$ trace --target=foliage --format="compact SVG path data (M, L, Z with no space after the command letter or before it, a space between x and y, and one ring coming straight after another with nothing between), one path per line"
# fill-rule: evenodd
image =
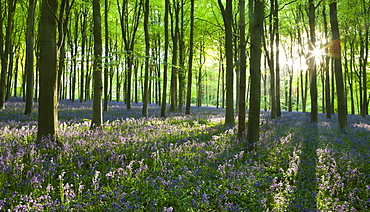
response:
M212 108L192 108L194 115L186 116L176 113L169 113L167 119L159 119L159 107L150 104L149 111L151 117L141 118L141 105L134 105L131 111L125 111L123 103L110 103L110 111L104 113L105 121L100 130L90 131L91 102L82 103L60 102L59 111L60 122L59 131L64 147L59 147L47 140L39 147L35 142L37 129L35 119L20 115L24 105L19 98L14 98L6 103L7 110L0 111L0 210L25 211L202 211L210 210L219 211L264 211L268 210L285 211L289 210L298 211L330 210L335 211L365 211L370 209L370 132L370 121L369 116L363 119L356 115L349 116L349 129L347 134L338 133L336 117L331 120L320 116L318 124L313 125L309 123L309 115L302 113L284 113L280 119L268 120L268 113L262 113L261 136L253 151L245 151L243 142L236 139L237 128L227 129L222 128L224 110Z

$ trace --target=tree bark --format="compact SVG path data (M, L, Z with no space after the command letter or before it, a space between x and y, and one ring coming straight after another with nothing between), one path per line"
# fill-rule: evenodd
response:
M11 36L13 28L14 21L13 19L16 6L16 0L8 0L8 18L6 27L5 46L5 50L3 53L3 46L0 46L1 48L1 56L0 54L1 60L1 66L0 87L0 110L5 108L5 102L7 91L7 76L9 61L9 56L11 52L12 46L12 36ZM1 37L0 38L3 40L2 30L1 33L0 31Z
M240 60L239 58L240 66L239 70L240 72L240 82L239 87L240 85L239 96L239 105L238 126L238 138L241 139L244 137L245 127L245 123L246 109L245 103L246 81L246 51L245 30L245 0L239 0L239 8L240 18L239 22L240 32L240 43L239 41L240 49Z
M91 128L100 127L103 121L102 108L102 93L103 89L102 76L102 42L101 21L100 4L100 0L93 0L93 5L94 27L94 71L93 75L94 79L94 91L93 106L93 110Z
M176 108L177 98L177 80L178 60L178 46L179 28L179 24L178 26L179 20L179 14L180 8L179 3L175 0L173 0L174 14L170 12L171 16L171 26L172 44L173 42L172 49L172 61L171 78L171 82L170 93L171 97L170 102L171 100L170 108L170 112L174 112Z
M145 116L143 117L148 116L148 108L149 92L148 88L149 80L149 65L150 49L149 25L149 0L145 0L144 15L144 23L145 43L145 68L144 85L144 89L143 102L142 115Z
M252 148L254 143L259 140L259 133L260 111L261 83L261 43L263 32L264 5L264 1L258 0L250 0L249 3L250 25L251 44L250 57L250 76L251 80L250 95L250 108L248 118L248 125L247 134L248 148Z
M347 127L347 113L346 106L345 89L344 85L342 69L341 60L341 54L340 37L338 24L337 13L337 4L338 3L334 2L329 5L330 7L330 18L332 34L332 55L334 62L335 75L337 92L338 112L338 126L340 130L345 131Z
M33 53L34 45L34 21L36 2L35 0L30 0L29 3L28 13L27 26L26 50L26 63L25 67L26 77L26 96L25 100L26 104L25 109L25 115L32 115L33 102L33 98L34 76L34 51Z
M164 118L166 117L167 96L167 79L168 59L168 52L169 44L168 25L169 5L169 0L165 0L165 6L164 25L165 43L164 56L163 81L163 92L161 110L161 117Z
M315 31L315 6L313 0L309 0L309 9L308 13L309 21L310 32L309 49L310 53L309 54L308 63L308 68L310 75L310 84L311 104L311 108L310 119L312 123L317 123L318 121L318 103L317 98L318 100L317 83L317 76L316 69L315 56L313 53L315 49L316 36Z
M190 115L191 97L192 87L191 89L192 83L192 74L193 58L194 40L194 0L191 0L191 4L190 23L190 32L189 51L188 72L188 78L187 93L186 106L186 110L185 115Z
M221 10L224 22L225 30L225 47L226 53L225 51L226 63L226 105L225 122L225 126L229 127L233 127L235 124L234 115L234 111L233 88L233 45L232 43L233 39L232 22L233 24L232 0L226 1L226 7L225 9L221 1L222 0L217 0Z
M105 0L105 7L104 11L105 19L104 21L105 25L105 56L104 75L104 96L104 100L103 111L108 111L108 103L109 99L108 94L108 84L109 72L108 74L109 68L109 34L108 15L108 0Z
M39 34L40 56L40 68L39 72L40 82L39 87L38 132L38 138L40 142L45 137L50 137L50 139L57 141L58 135L58 118L57 109L58 105L57 94L57 64L56 33L56 22L55 15L58 7L57 0L43 0L42 5Z

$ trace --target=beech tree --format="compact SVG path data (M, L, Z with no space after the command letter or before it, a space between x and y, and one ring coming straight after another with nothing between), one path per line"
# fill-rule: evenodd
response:
M245 118L246 110L245 101L246 79L246 51L245 30L245 1L243 0L239 0L239 4L240 18L239 22L240 32L240 43L239 41L240 49L240 83L239 104L238 129L238 138L240 139L244 136L245 126Z
M192 76L193 60L193 56L194 38L194 0L191 0L191 4L190 25L190 34L189 53L188 72L188 78L187 91L186 106L186 110L185 115L190 115L191 97L192 88L191 90L192 82Z
M100 127L103 121L102 108L102 94L103 90L102 73L102 42L101 21L100 4L100 0L94 0L93 3L94 28L94 70L93 74L94 80L94 92L92 121L91 128Z
M44 137L49 137L53 140L57 140L58 136L58 116L57 109L58 105L57 92L57 50L56 41L57 43L56 34L56 19L55 15L57 11L58 4L57 0L42 0L42 4L39 35L40 56L39 69L39 76L40 80L38 117L38 137L40 141Z
M225 46L226 68L226 102L225 125L231 127L235 125L234 114L234 110L233 89L233 43L232 45L233 35L232 27L233 19L232 0L226 1L226 6L225 8L220 0L218 2L222 15L224 21L225 33Z
M33 99L34 77L34 21L36 2L35 0L30 0L29 3L28 13L27 24L26 47L26 62L25 66L26 78L26 96L25 100L26 104L25 109L25 115L31 115L32 113L33 103Z
M150 51L149 28L148 30L149 20L149 0L145 0L144 13L144 23L145 43L145 67L144 86L143 105L142 111L142 115L144 116L148 116L149 90L149 67Z
M337 4L334 0L334 2L330 3L330 17L332 36L332 51L331 51L334 62L335 75L337 92L338 104L338 125L339 129L345 131L347 127L347 113L346 106L345 91L343 77L341 59L341 55L340 36L338 24L337 13Z
M251 148L255 142L259 140L260 109L261 87L261 49L263 30L264 8L264 1L258 0L249 0L249 20L251 41L250 54L250 73L251 77L250 100L250 106L248 118L247 140L248 142L249 148Z

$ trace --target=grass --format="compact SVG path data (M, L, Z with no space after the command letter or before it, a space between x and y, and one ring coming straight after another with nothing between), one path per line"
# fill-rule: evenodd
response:
M109 111L104 112L105 122L101 129L90 131L91 103L72 103L66 100L60 101L59 120L60 118L59 136L64 146L62 148L45 139L46 146L38 146L35 140L37 133L37 113L36 108L33 118L21 115L25 104L16 98L6 103L6 110L0 111L0 211L11 211L366 211L370 209L370 117L362 118L356 115L348 117L349 123L347 133L342 135L337 129L337 120L335 116L331 119L326 119L324 115L320 115L318 124L309 124L309 115L301 113L290 113L284 112L281 118L273 120L268 119L268 113L262 113L260 141L256 143L252 151L245 150L245 141L237 141L237 128L223 129L224 110L212 108L192 108L192 116L185 116L181 113L168 113L168 119L159 119L160 107L150 104L149 117L141 118L141 105L133 105L132 111L126 111L124 103L110 103Z

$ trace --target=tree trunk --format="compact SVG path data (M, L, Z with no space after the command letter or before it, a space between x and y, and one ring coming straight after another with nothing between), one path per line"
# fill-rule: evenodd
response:
M105 57L104 76L104 102L103 111L108 111L108 103L109 99L108 94L108 84L109 72L108 74L109 68L109 34L108 15L108 0L105 0L105 7L104 11L105 19Z
M144 84L144 88L143 103L142 114L144 117L148 116L148 103L149 97L148 99L149 93L148 87L149 81L149 67L150 47L149 28L148 24L149 26L149 0L145 0L144 15L144 23L145 43L145 69Z
M246 81L246 51L245 30L245 0L239 0L239 4L240 18L239 22L240 32L240 43L239 41L240 49L240 60L239 58L240 66L240 82L239 87L240 85L239 94L239 105L238 126L238 138L241 139L244 137L245 128L245 124L246 108L245 103Z
M93 105L91 129L92 128L100 127L103 121L102 110L102 93L103 89L102 74L102 40L101 23L100 4L100 0L93 0L93 5L94 27L94 72L93 76L94 78L94 94Z
M191 97L192 88L191 90L192 82L192 73L193 59L194 39L194 8L195 0L191 0L191 4L190 21L190 31L189 52L188 71L188 78L187 93L186 106L186 110L185 115L190 115Z
M330 7L330 18L332 34L332 55L334 62L335 73L337 93L338 109L338 126L340 130L345 131L347 127L347 115L346 106L345 89L344 85L341 61L341 54L340 37L337 16L337 4L338 3L334 2L329 5Z
M173 0L173 6L175 11L173 12L176 14L171 15L171 32L173 45L172 48L172 65L171 80L171 84L170 91L171 97L170 112L174 112L176 108L177 98L177 73L178 67L177 69L178 63L178 46L179 28L179 24L178 26L179 20L179 10L180 12L179 4L175 1L177 0Z
M33 98L34 76L34 55L33 51L34 47L34 21L36 2L35 0L30 0L29 2L29 6L27 24L27 28L26 49L26 65L25 69L27 81L26 79L26 98L25 115L32 115L33 102Z
M168 25L169 5L169 0L165 0L165 7L164 24L165 44L164 55L164 59L163 64L164 62L163 79L163 92L161 110L161 117L164 118L166 117L166 113L167 97L167 78L168 58L168 52L169 44Z
M7 76L9 61L9 56L11 52L12 46L12 36L11 36L13 28L13 24L14 20L13 19L16 6L16 0L8 0L8 17L6 29L5 46L5 50L3 53L3 35L2 31L0 32L1 46L1 56L0 54L1 60L1 66L0 87L0 110L5 108L5 100L7 91ZM2 30L3 24L3 23L0 24L2 25L0 29ZM3 11L1 10L0 10L1 13ZM2 21L3 22L1 17L1 23Z
M280 47L279 49L280 41L279 27L279 23L278 10L279 12L278 4L278 0L275 0L274 19L275 37L276 35L275 44L276 51L275 56L275 63L276 82L276 107L276 113L277 117L280 117L281 116L281 112L280 93L280 60L279 62L280 54Z
M85 80L85 74L84 72L85 68L84 66L86 58L85 54L87 35L86 36L87 20L87 12L85 9L82 13L81 28L81 51L82 59L81 57L80 76L80 102L81 104L84 100L84 93L85 89L84 84Z
M232 4L232 0L226 1L226 7L225 9L221 1L222 0L217 0L220 7L223 17L225 29L225 37L226 71L226 105L225 122L225 126L229 127L233 127L235 124L234 115L234 111L233 88L233 43L232 45L233 36L232 25L233 21Z
M315 33L315 6L313 0L309 0L309 9L308 14L309 20L310 34L309 47L308 68L310 75L310 83L311 105L311 111L310 115L312 124L313 123L317 123L318 121L318 103L317 98L318 100L317 83L317 77L315 60L315 56L313 53L315 49L316 36Z
M328 47L329 44L327 42L325 49L324 66L325 74L325 82L324 86L325 94L325 108L326 116L327 118L331 118L332 111L331 110L330 91L330 77L329 70L330 66L329 65L330 61ZM324 31L326 40L328 41L328 31L326 13L325 8L327 7L323 6L323 10L322 13L324 20Z
M250 108L248 118L249 118L248 122L247 139L249 143L249 148L251 148L255 142L259 140L260 108L261 86L261 43L263 32L264 5L264 1L258 0L250 0L249 3L250 25L251 44L250 57L250 76L251 80L250 97Z
M39 34L40 56L40 75L39 94L38 135L38 139L41 141L43 137L50 137L50 139L57 141L58 133L58 118L57 109L58 105L57 94L57 60L56 37L56 20L54 16L56 13L58 5L56 0L43 0L42 5Z

